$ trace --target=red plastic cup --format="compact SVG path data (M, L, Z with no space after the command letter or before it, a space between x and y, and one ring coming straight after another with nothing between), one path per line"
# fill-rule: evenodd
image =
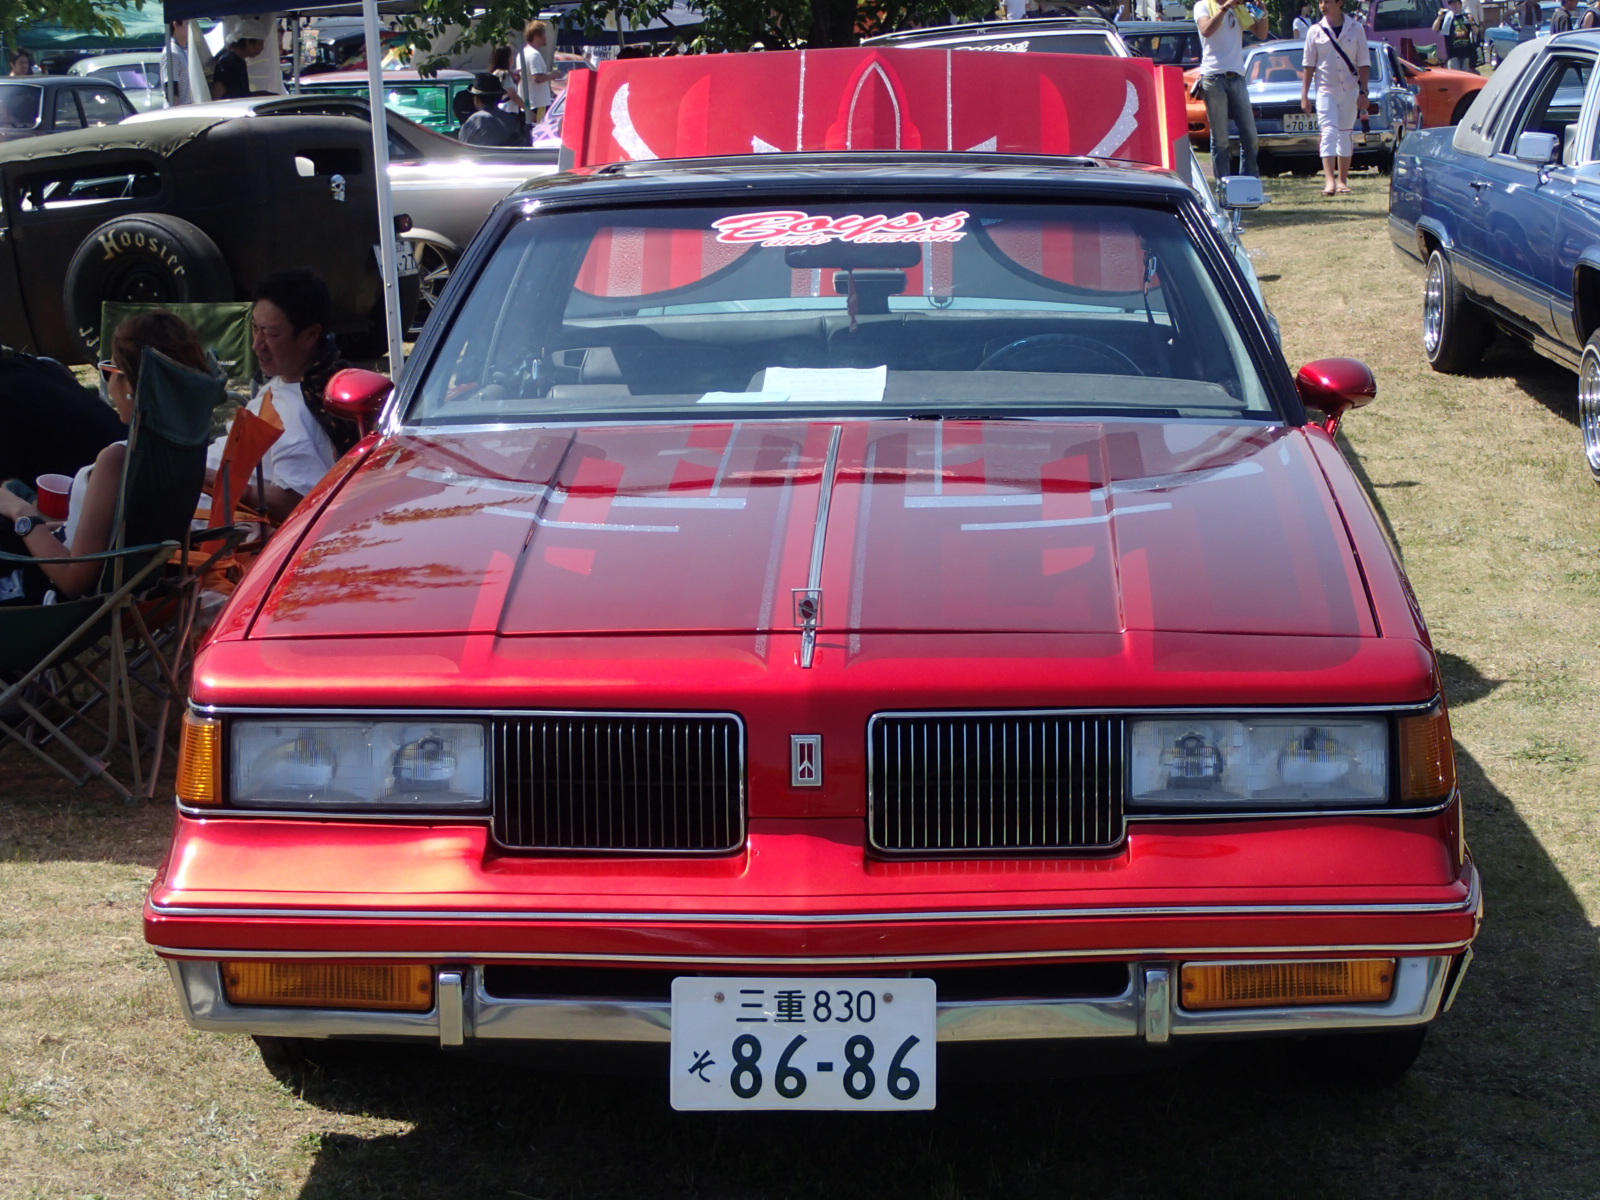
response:
M54 520L65 520L69 514L70 494L72 483L71 477L59 474L45 474L37 477L36 484L38 509L46 518Z

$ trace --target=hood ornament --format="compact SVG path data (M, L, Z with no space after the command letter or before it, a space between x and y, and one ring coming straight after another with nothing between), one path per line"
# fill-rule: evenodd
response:
M813 664L817 631L821 621L822 609L821 577L829 511L837 470L842 427L836 425L832 430L823 470L807 583L806 587L793 589L794 605L794 622L802 631L800 667L809 669Z

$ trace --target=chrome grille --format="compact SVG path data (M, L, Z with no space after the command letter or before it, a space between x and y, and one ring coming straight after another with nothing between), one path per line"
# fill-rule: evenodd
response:
M495 839L503 846L522 849L660 853L714 853L735 850L744 840L744 749L741 723L731 715L612 714L608 715L536 714L495 719L491 725Z
M873 848L887 852L949 853L1108 849L1123 837L1124 720L1115 717L1030 712L981 714L880 714L869 725L869 835Z

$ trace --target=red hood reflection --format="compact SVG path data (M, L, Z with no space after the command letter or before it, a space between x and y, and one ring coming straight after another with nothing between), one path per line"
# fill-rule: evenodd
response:
M1305 434L1298 430L1176 423L854 421L540 428L398 436L372 453L320 515L265 604L252 635L278 637L451 633L760 632L794 629L793 590L807 585L829 438L838 423L843 430L822 561L823 629L839 631L1115 633L1130 630L1375 637L1376 625L1343 522Z

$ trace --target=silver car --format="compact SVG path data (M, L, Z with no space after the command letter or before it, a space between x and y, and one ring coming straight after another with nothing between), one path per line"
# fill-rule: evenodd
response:
M1274 163L1281 169L1287 160L1318 161L1320 136L1316 116L1301 111L1303 41L1278 39L1251 47L1246 52L1245 76L1256 124L1263 173ZM1420 127L1420 109L1393 47L1375 40L1369 46L1371 59L1366 110L1358 113L1354 153L1355 165L1376 165L1386 172L1392 164L1395 150L1406 135ZM1236 141L1236 128L1229 131Z

